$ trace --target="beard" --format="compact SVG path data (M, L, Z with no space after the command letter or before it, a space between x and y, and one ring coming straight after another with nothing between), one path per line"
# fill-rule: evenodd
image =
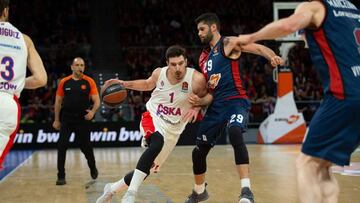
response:
M213 37L213 34L209 32L205 35L205 37L204 38L200 38L201 42L204 44L209 44Z

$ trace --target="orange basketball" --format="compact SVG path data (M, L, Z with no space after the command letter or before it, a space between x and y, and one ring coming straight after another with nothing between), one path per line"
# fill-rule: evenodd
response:
M126 98L127 96L127 90L121 85L115 81L112 81L102 86L101 91L101 96L102 100L106 106L113 108L119 107Z

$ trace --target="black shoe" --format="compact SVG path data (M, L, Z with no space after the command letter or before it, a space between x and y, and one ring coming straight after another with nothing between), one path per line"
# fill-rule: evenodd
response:
M239 198L239 200L240 198L239 203L254 203L254 196L249 187L243 187Z
M185 201L185 203L196 203L204 201L206 201L209 197L208 193L206 189L207 183L205 183L205 189L203 193L200 194L196 193L193 189L192 194L189 195Z
M58 178L56 182L56 185L65 185L66 183L66 182L65 178Z
M90 172L90 176L91 174L92 179L95 179L93 180L97 179L98 175L98 171L96 167L95 169L91 169Z

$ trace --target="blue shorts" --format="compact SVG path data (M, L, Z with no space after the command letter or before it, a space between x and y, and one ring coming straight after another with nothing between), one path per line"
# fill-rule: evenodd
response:
M249 112L251 105L250 101L245 99L236 99L232 100L226 100L212 103L208 108L205 115L203 120L201 122L197 133L196 142L197 145L208 145L215 146L217 138L219 138L222 134L226 133L228 128L235 125L240 127L245 133L247 127Z
M360 100L339 100L330 95L326 95L322 103L312 119L307 136L302 147L302 152L305 154L323 159L331 162L340 166L349 165L351 154L360 144Z

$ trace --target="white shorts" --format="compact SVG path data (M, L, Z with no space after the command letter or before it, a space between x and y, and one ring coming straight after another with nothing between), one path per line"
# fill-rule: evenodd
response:
M145 112L144 114L143 112L142 118L140 124L140 132L142 133L143 137L147 138L153 134L154 132L159 131L160 133L164 138L164 146L163 146L161 151L158 155L154 161L153 167L151 168L151 172L152 172L156 173L160 171L160 168L170 154L173 150L176 145L180 135L179 133L173 133L173 131L172 130L165 127L162 127L160 132L158 125L156 124L160 123L155 119L154 121L149 112ZM171 128L170 125L169 128Z
M2 164L7 154L10 150L12 146L19 126L20 116L21 111L18 99L14 96L7 93L1 92L0 93L0 167L2 167Z

